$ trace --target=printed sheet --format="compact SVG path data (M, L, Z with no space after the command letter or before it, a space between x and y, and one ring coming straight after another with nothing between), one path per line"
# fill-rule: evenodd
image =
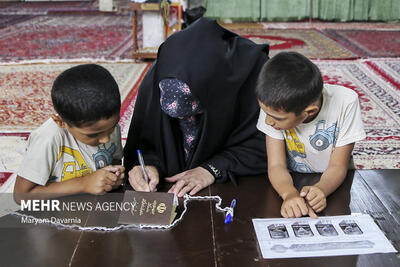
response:
M357 214L355 215L320 217L316 220L309 217L300 218L252 219L262 256L267 259L329 256L396 252L396 250L370 216L365 214Z

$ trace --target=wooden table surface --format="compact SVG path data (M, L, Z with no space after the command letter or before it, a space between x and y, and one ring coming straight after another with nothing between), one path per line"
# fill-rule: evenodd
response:
M400 257L393 253L327 257L264 260L261 256L251 218L271 218L280 217L281 200L269 183L267 177L260 176L238 178L238 187L230 183L216 184L202 191L199 195L218 195L223 199L222 207L229 206L232 197L238 199L232 224L224 225L224 214L215 210L215 201L206 200L189 202L187 211L182 221L170 230L153 230L127 229L109 232L72 230L45 224L35 225L21 224L21 217L10 215L0 218L0 266L176 266L299 266L363 266L400 266ZM396 249L400 250L400 208L400 170L381 170L377 171L351 171L342 186L328 198L328 206L321 216L342 215L358 212L370 214L392 242ZM83 211L71 216L82 218L82 226L103 226L112 227L117 226L119 212L107 212ZM120 201L122 194L110 193L103 196L92 196L88 195L69 197L76 200L105 201ZM294 174L295 185L299 187L317 182L320 174Z

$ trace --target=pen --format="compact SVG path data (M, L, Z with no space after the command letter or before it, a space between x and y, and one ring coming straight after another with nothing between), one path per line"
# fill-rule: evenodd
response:
M145 182L147 183L149 191L151 191L149 184L149 179L147 175L147 173L145 169L145 166L143 158L140 150L137 150L138 157L139 161L141 167Z
M234 209L236 204L236 200L234 197L233 200L231 202L230 207L229 207L227 212L226 215L224 223L227 224L233 221L234 211Z

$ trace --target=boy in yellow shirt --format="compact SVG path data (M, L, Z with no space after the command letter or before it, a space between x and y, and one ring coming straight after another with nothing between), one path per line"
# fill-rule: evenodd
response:
M117 187L122 183L124 176L124 167L120 165L123 154L122 149L120 129L118 125L121 103L118 85L110 73L104 68L95 64L87 64L73 67L60 74L56 79L52 88L51 95L54 108L57 113L30 134L28 146L22 165L18 171L14 191L14 199L18 202L23 198L29 198L30 193L50 193L59 195L68 195L81 193L102 194Z

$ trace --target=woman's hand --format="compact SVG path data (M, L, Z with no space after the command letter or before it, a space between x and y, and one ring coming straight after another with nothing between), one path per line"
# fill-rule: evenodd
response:
M129 176L129 182L133 188L134 190L139 191L151 192L156 191L156 186L158 185L159 181L159 176L157 168L153 166L146 166L145 168L147 175L149 178L148 185L144 179L143 173L141 167L142 166L137 165L131 169L128 174Z
M189 192L190 195L194 195L202 189L214 183L215 179L211 173L202 167L198 167L193 169L182 172L170 177L165 178L166 181L172 183L176 182L168 192L173 193L179 197L181 197L185 194Z

